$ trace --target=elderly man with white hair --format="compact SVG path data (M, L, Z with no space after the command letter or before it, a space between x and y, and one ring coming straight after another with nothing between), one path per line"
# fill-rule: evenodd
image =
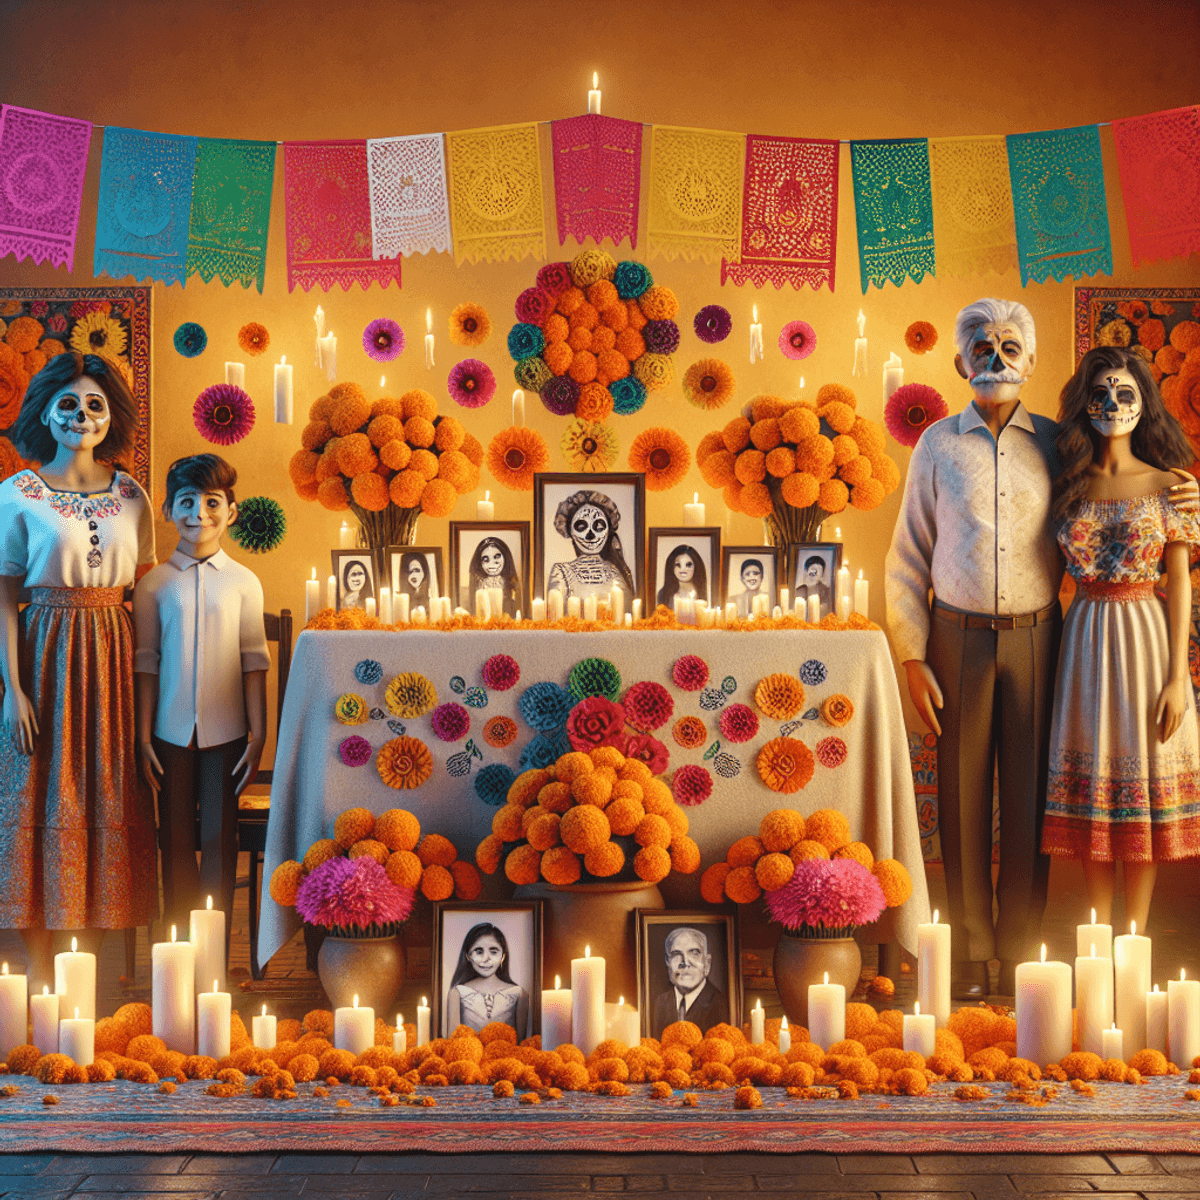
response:
M713 1026L730 1019L728 999L709 979L712 963L707 936L700 930L693 927L677 927L667 936L664 948L666 966L670 987L654 998L652 1010L651 1035L658 1039L667 1025L682 1020L693 1022L705 1032Z

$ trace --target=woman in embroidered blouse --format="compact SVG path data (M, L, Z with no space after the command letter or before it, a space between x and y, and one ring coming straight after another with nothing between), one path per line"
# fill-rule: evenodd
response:
M622 587L628 600L635 595L633 577L625 558L617 531L621 516L619 508L610 497L597 491L584 490L572 494L557 506L553 527L563 537L572 540L576 557L571 561L552 564L547 588L561 590L565 598L607 594L615 583Z
M0 772L0 927L20 928L25 936L33 981L48 980L51 931L124 928L145 924L158 903L153 800L138 771L135 752L131 620L122 603L124 589L154 563L153 520L148 500L138 483L115 464L133 447L137 407L117 367L102 357L68 352L54 357L31 381L10 437L20 454L45 464L38 473L28 468L0 483L0 674L4 687ZM32 589L32 603L17 615L20 587Z
M1183 430L1166 407L1143 360L1123 349L1104 347L1088 352L1062 393L1058 445L1063 470L1054 483L1053 508L1057 537L1078 590L1065 619L1052 719L1048 798L1042 838L1043 853L1082 859L1089 898L1100 922L1111 922L1116 859L1124 862L1126 917L1145 930L1158 863L1200 855L1200 738L1188 666L1188 631L1191 607L1188 545L1200 543L1200 521L1169 503L1166 490L1187 474L1176 469L1194 457ZM1165 565L1166 611L1154 591Z
M469 930L463 942L457 967L450 982L447 998L447 1030L451 1031L462 1023L479 1033L488 1023L499 1022L513 1026L519 1041L526 1036L528 1020L528 996L526 990L512 980L509 970L507 941L503 931L491 923L481 923Z

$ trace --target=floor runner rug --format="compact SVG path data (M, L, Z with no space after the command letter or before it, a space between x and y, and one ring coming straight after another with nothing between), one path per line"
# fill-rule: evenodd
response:
M1142 1085L1097 1085L1096 1097L1083 1097L1065 1086L1041 1108L1005 1100L1007 1084L987 1085L989 1099L969 1102L953 1098L954 1084L937 1085L922 1097L867 1096L855 1101L801 1100L777 1088L762 1088L763 1108L736 1112L731 1091L699 1093L697 1107L684 1106L681 1092L666 1100L650 1099L646 1085L632 1088L630 1097L613 1098L573 1093L532 1106L493 1097L488 1088L429 1088L435 1107L383 1107L368 1091L343 1086L318 1099L307 1084L296 1101L210 1098L202 1082L183 1083L173 1095L161 1095L155 1086L124 1083L47 1087L22 1077L17 1094L0 1099L0 1152L146 1152L389 1151L796 1152L800 1151L928 1153L935 1152L1200 1152L1200 1104L1186 1100L1184 1076L1152 1079ZM58 1097L58 1104L44 1105L47 1093Z

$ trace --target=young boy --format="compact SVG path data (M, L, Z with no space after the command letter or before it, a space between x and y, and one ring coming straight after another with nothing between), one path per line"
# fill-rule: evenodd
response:
M162 861L166 923L187 930L190 909L203 907L206 894L226 912L227 940L233 903L237 855L237 797L256 775L264 745L266 716L265 679L269 663L263 616L263 593L256 575L224 554L220 539L238 515L233 490L237 478L235 469L215 454L203 454L175 461L168 470L163 514L176 526L180 541L169 559L146 574L134 590L136 714L144 777L159 794L159 843ZM200 864L197 870L195 827L197 807L200 814Z

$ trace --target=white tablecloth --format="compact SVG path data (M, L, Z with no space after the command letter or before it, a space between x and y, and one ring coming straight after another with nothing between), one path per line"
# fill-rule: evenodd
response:
M673 717L655 734L671 752L668 774L685 763L704 764L713 773L713 793L704 803L687 809L704 868L723 857L732 839L757 831L761 817L774 808L792 807L806 814L820 808L836 808L847 814L853 838L867 842L878 858L898 858L913 876L913 897L894 916L896 938L915 952L917 923L930 918L907 740L894 668L885 635L879 631L618 631L590 634L530 630L440 632L304 631L297 640L278 737L265 858L258 959L264 963L300 928L296 912L277 905L266 892L271 873L282 860L300 859L311 842L331 834L333 818L346 807L363 806L378 814L396 806L415 812L424 830L450 836L464 860L473 861L476 844L489 833L494 810L478 798L472 780L482 765L499 762L518 770L518 756L535 734L522 718L517 703L526 686L545 679L565 687L570 669L583 658L609 659L621 672L622 689L644 679L664 684L675 702ZM372 760L358 769L345 766L338 755L339 742L352 733L364 735L376 750L394 736L392 713L351 728L335 720L334 705L341 693L356 692L381 711L388 681L399 672L420 672L435 685L439 703L464 701L449 685L456 676L468 688L483 687L480 668L494 654L512 655L520 667L520 683L506 692L487 689L487 707L472 708L469 736L483 753L468 776L450 776L446 763L466 744L440 742L432 733L430 714L403 721L407 735L419 737L433 753L433 775L420 789L397 791L382 783ZM754 689L763 675L782 671L808 680L803 713L818 707L825 696L841 692L853 700L855 715L845 727L832 728L819 718L804 720L792 734L813 748L825 737L841 737L847 746L846 762L834 769L817 764L810 784L790 796L774 793L761 782L754 763L760 746L780 733L780 723L765 718L754 703ZM744 703L760 715L760 732L748 742L734 744L720 736L717 712L703 708L700 693L683 691L672 684L671 667L682 654L696 654L709 665L711 689L731 678L725 704ZM696 750L683 750L670 735L675 720L688 713L703 718L710 734ZM495 750L482 739L484 722L498 714L512 717L521 732L507 748ZM719 738L722 751L740 760L741 772L731 779L720 776L703 754ZM355 667L366 659L382 665L381 681L369 686L356 679Z

